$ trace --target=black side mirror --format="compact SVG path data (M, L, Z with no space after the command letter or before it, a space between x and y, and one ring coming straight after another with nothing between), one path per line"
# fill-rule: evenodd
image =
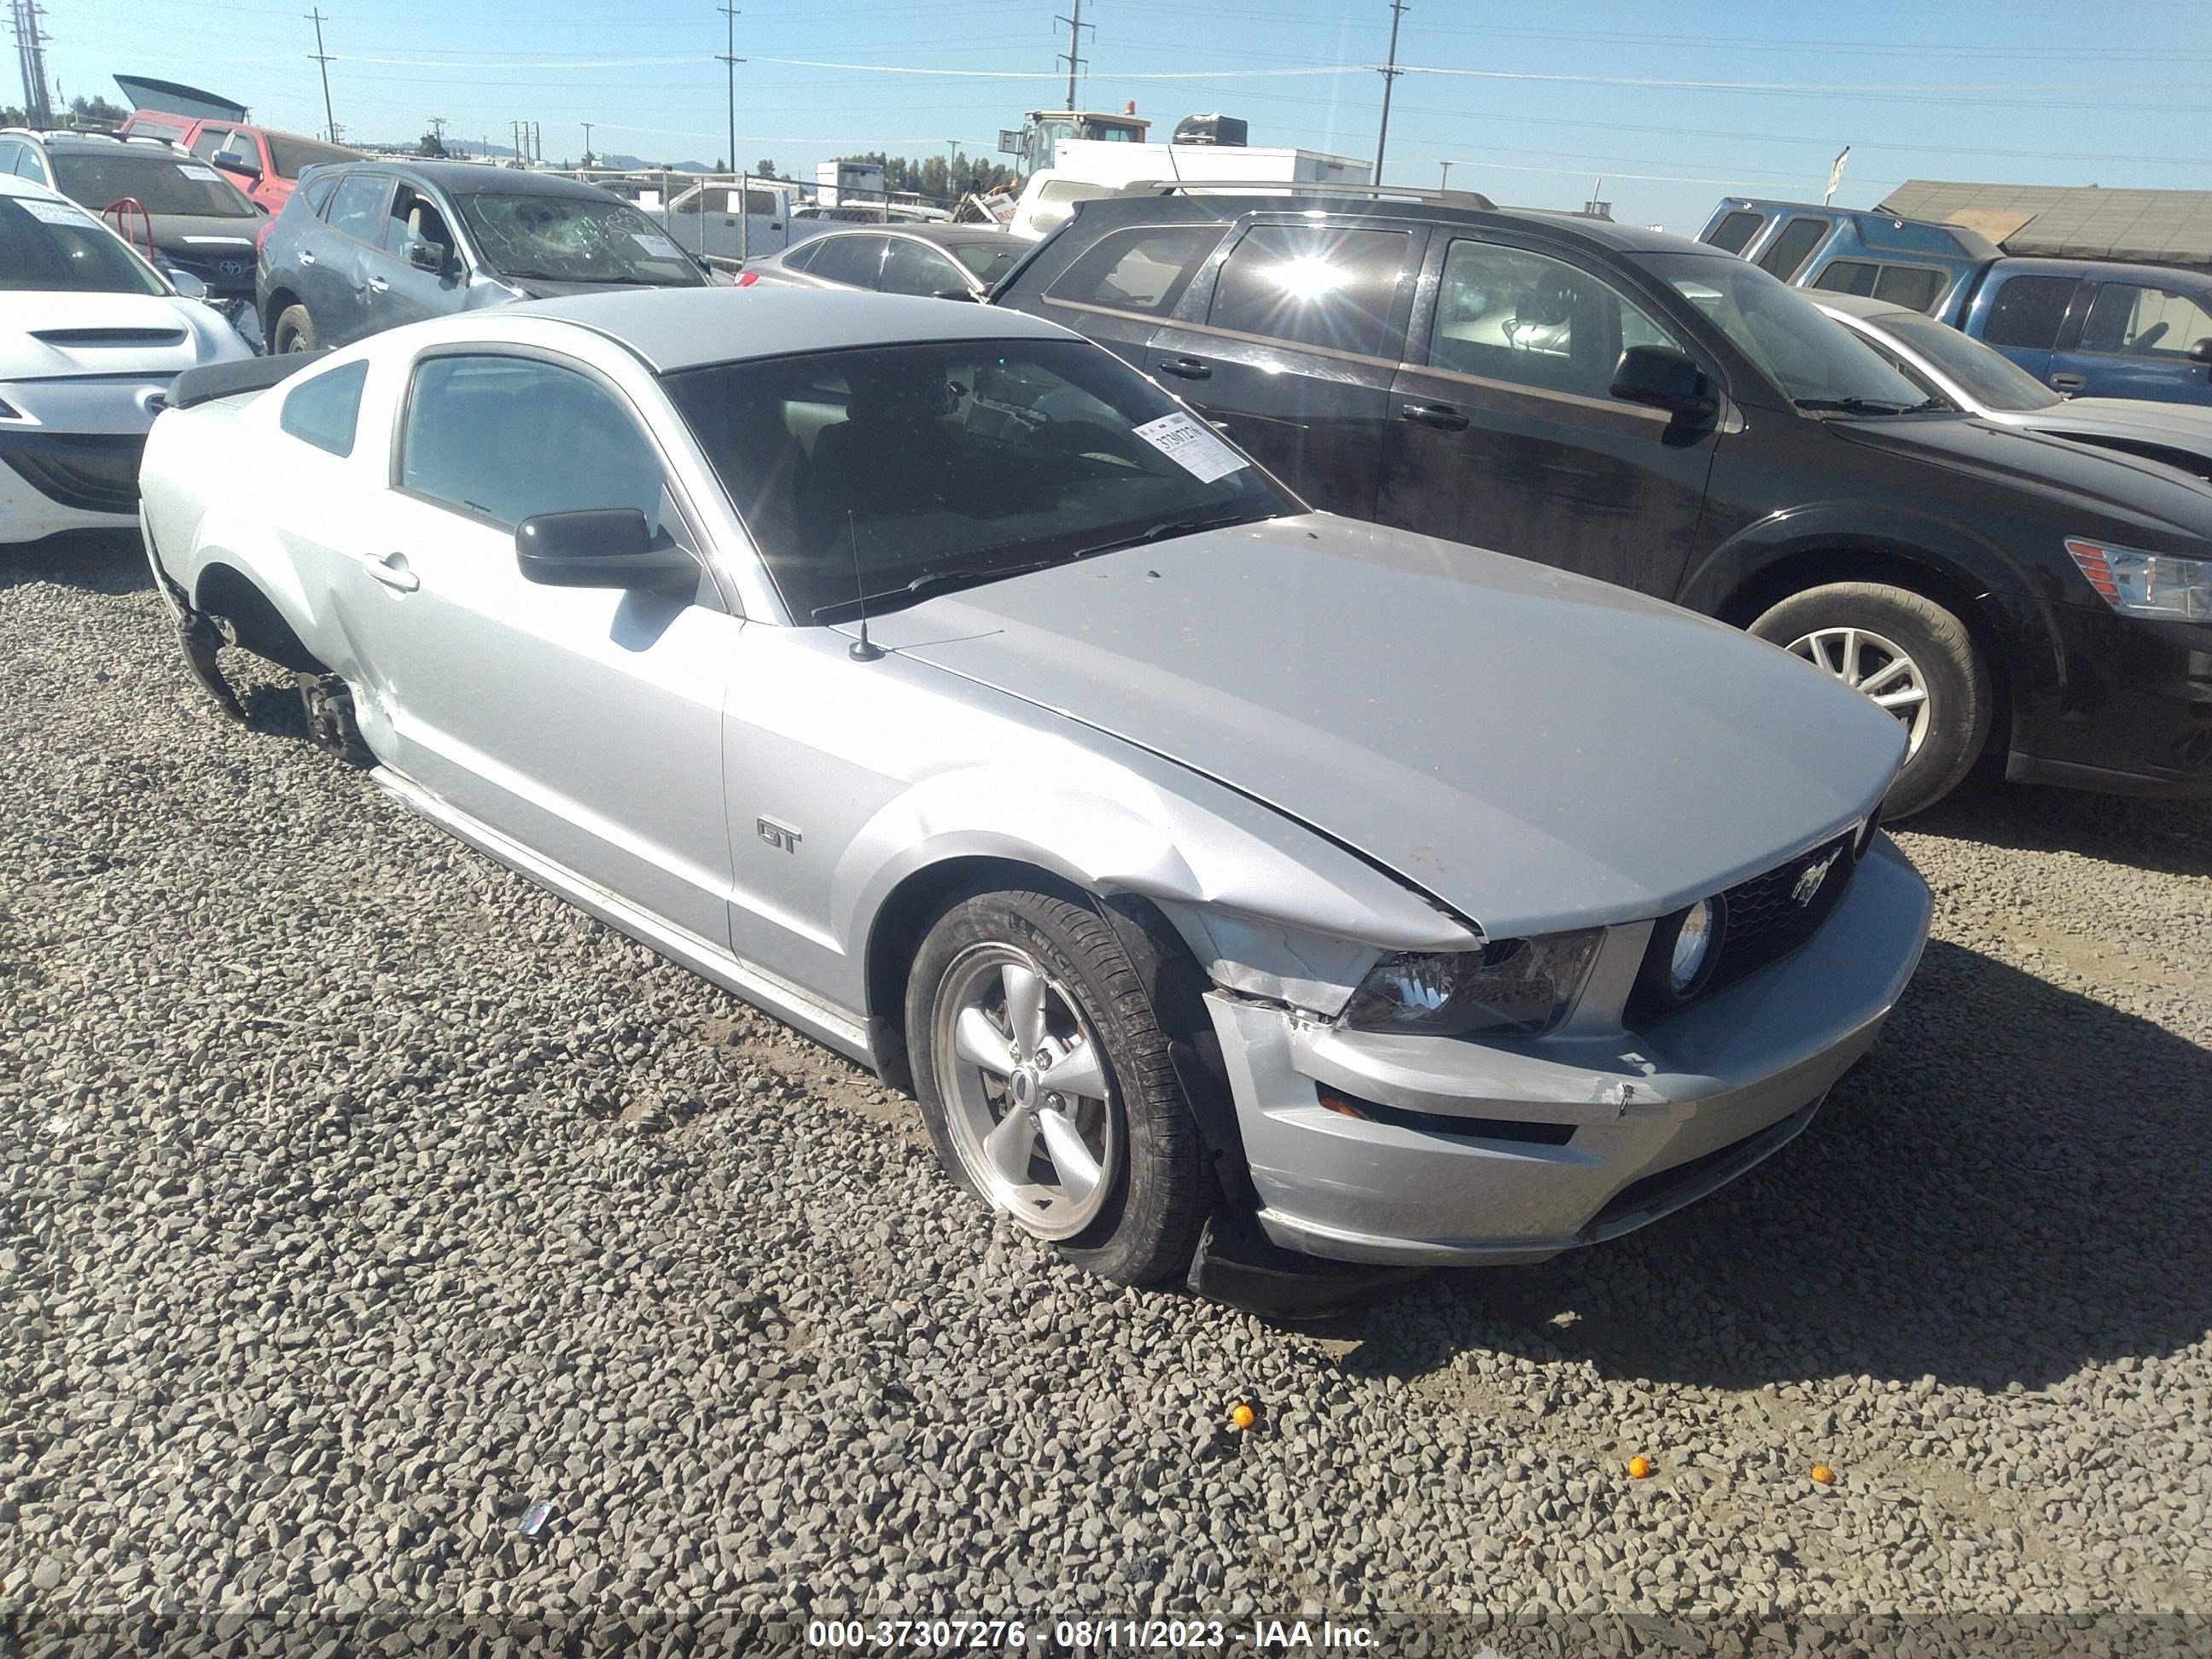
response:
M2197 340L2189 348L2186 356L2190 361L2202 364L2212 364L2212 337L2207 337Z
M257 179L262 177L263 170L258 157L251 155L219 154L214 159L215 167Z
M1624 400L1662 409L1677 415L1697 419L1711 418L1718 410L1718 400L1707 377L1686 354L1669 347L1640 345L1626 348L1619 360L1610 387L1612 395Z
M546 586L655 591L696 584L699 568L690 556L672 544L656 546L645 514L634 507L568 511L533 515L517 525L515 538L519 568L526 580Z
M428 272L434 273L443 270L446 262L447 251L441 245L422 239L410 239L404 246L404 254L407 263L412 267Z

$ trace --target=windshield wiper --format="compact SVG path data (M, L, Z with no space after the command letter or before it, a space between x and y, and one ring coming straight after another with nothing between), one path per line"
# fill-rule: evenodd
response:
M1071 561L1065 559L1052 559L1018 564L925 574L900 586L836 601L814 608L810 616L817 623L844 619L830 613L876 613L879 607L896 609L936 593L988 583L1054 567Z
M1184 519L1160 522L1137 533L1082 550L1073 556L1080 558L1235 525L1264 521L1277 515L1271 514L1232 514L1209 519Z
M1911 413L1931 406L1933 400L1919 405L1906 405L1890 401L1853 397L1829 398L1793 398L1793 405L1801 410L1885 416Z

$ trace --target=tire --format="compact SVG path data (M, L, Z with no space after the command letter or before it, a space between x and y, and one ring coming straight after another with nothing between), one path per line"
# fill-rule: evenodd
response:
M1209 1209L1212 1189L1196 1124L1176 1077L1168 1045L1140 981L1105 920L1091 906L1056 894L1021 890L984 892L952 903L927 933L909 974L905 1016L917 1095L939 1159L955 1182L1054 1246L1069 1262L1123 1285L1155 1285L1184 1272ZM1035 1052L1014 1063L1017 981L1008 969L1036 975L1042 1052L1059 1065L1037 1066ZM984 1036L994 1061L991 1071L964 1057L960 1032ZM1100 1087L1097 1097L1049 1087L1055 1078ZM1096 1177L1086 1189L1080 1180L1086 1158Z
M276 355L318 349L318 337L312 318L304 305L293 304L279 313L270 336L270 349Z
M364 770L374 768L379 763L360 732L356 723L349 687L337 675L299 672L295 677L312 741L349 766Z
M1851 686L1865 686L1908 726L1908 757L1884 800L1883 818L1893 822L1929 807L1949 793L1975 766L1985 745L1995 704L1990 674L1964 622L1943 606L1914 591L1873 582L1842 582L1808 589L1778 603L1752 623L1749 632L1805 658ZM1905 699L1905 691L1916 686L1923 695L1917 702Z

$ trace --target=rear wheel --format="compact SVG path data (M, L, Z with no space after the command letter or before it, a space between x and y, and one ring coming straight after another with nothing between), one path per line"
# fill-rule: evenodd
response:
M1989 672L1966 624L1948 610L1917 592L1885 584L1845 581L1808 589L1780 602L1751 624L1753 635L1782 646L1866 696L1897 718L1906 732L1906 760L1884 801L1884 817L1893 821L1934 805L1957 787L1978 759L1987 737L1994 700Z
M317 334L311 316L304 305L294 304L280 313L271 336L271 351L278 355L318 349Z
M1079 1266L1123 1285L1154 1284L1186 1267L1206 1212L1207 1182L1197 1128L1176 1078L1168 1044L1138 976L1108 925L1094 908L1059 896L1024 890L978 894L947 909L925 938L910 975L905 1018L918 1095L941 1162L956 1180Z

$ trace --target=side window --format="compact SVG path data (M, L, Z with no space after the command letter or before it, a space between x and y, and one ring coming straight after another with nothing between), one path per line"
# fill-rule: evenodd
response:
M280 412L280 425L286 433L337 457L349 456L354 444L359 405L368 364L362 360L313 376L301 382L286 394Z
M803 240L782 256L782 264L787 269L805 271L810 270L816 257L822 250L823 238L815 237Z
M1381 356L1386 349L1390 314L1412 244L1405 232L1311 227L1254 226L1238 242L1220 270L1207 319L1215 327L1364 356Z
M1935 306L1947 284L1946 273L1935 268L1902 265L1886 265L1881 268L1873 293L1875 299L1926 314Z
M346 176L339 185L326 218L331 228L374 246L381 235L381 211L389 179L372 173L358 173Z
M1621 353L1629 345L1680 346L1669 332L1602 280L1573 264L1532 252L1473 240L1455 240L1450 246L1443 272L1427 361L1434 368L1534 388L1606 398Z
M403 257L409 241L428 242L450 255L454 242L435 204L410 187L403 184L395 186L387 216L388 222L383 246L396 257Z
M1881 268L1872 262L1852 260L1833 260L1826 264L1813 278L1808 285L1811 289L1868 297L1874 295Z
M309 210L318 217L323 217L337 187L337 180L328 177L311 181L301 188Z
M203 128L189 146L190 153L202 159L211 159L232 136L231 129L208 125Z
M744 191L744 210L749 216L771 218L776 217L778 204L775 193L766 191L749 188Z
M1739 211L1725 216L1703 239L1709 244L1731 253L1741 254L1765 223L1764 216L1754 212Z
M822 239L823 245L807 268L812 276L861 288L875 288L883 254L884 239L878 235L863 234L833 234Z
M1047 299L1157 315L1172 312L1199 267L1218 244L1224 228L1218 223L1122 229L1104 236L1073 260L1046 289Z
M1760 268L1786 283L1796 274L1820 241L1829 234L1832 226L1826 219L1801 216L1789 221L1757 262Z
M400 487L435 502L474 514L508 528L537 514L590 508L637 507L658 527L665 477L658 455L623 404L582 373L529 359L488 355L434 357L416 366L400 441Z
M2032 349L2050 349L2055 345L2060 325L2080 284L2077 277L2020 276L2008 278L2000 288L1983 334L1990 345Z
M2185 361L2191 346L2212 335L2212 317L2198 301L2181 292L2136 284L2108 282L2100 285L2083 329L2081 349L2174 362Z
M16 174L38 182L47 182L47 176L42 158L37 149L28 145L18 145L14 170Z
M883 292L927 297L949 289L966 290L966 284L959 271L946 257L927 246L901 238L892 238L884 264L880 284Z

